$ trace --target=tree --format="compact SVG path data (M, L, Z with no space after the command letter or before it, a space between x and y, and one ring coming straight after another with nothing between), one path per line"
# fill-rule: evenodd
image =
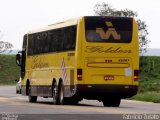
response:
M12 44L8 42L0 41L0 53L3 53L7 51L8 49L10 53L11 49L13 46ZM0 38L1 40L3 36L3 35L1 33ZM1 32L1 31L0 30L0 32Z
M112 6L106 3L99 3L95 5L94 8L95 15L106 16L114 16L129 17L134 17L136 20L138 25L138 29L139 43L140 53L142 54L146 52L147 50L148 44L150 41L150 39L149 41L147 37L148 33L147 26L145 22L138 18L138 13L128 9L118 10L114 8L112 8Z

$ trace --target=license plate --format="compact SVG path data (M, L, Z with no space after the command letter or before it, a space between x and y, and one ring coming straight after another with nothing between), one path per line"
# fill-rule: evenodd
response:
M106 75L105 77L104 75L104 80L114 80L114 76L112 75Z

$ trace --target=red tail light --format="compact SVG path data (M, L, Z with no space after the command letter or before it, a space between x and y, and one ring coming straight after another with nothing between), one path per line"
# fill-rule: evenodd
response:
M139 70L134 70L134 81L138 81L139 75Z
M82 80L82 69L77 69L77 80Z

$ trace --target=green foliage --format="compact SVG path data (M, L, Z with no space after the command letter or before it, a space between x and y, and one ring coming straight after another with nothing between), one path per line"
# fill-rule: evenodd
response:
M148 56L142 56L140 59L140 84L139 91L140 93L149 92L147 91L151 92L153 91L157 92L160 92L160 68L159 70L160 66L160 57Z
M139 81L140 83L139 87L139 91L137 95L131 98L132 99L138 100L151 102L160 103L160 68L159 70L160 66L160 57L150 56L141 56L140 61L140 77Z
M133 97L131 98L135 100L145 101L149 102L160 103L160 93L158 92L147 92L145 93L140 93Z
M3 84L8 85L14 84L16 83L15 80L18 79L19 79L20 73L20 69L16 64L15 59L15 55L0 55L0 85L5 85Z
M160 66L160 57L155 56L157 57L152 56L154 57L149 56L151 57L147 56L141 56L140 59L140 75L142 79L147 77L148 78L157 78L160 74L160 68L159 70Z
M139 43L140 53L142 54L146 52L146 48L148 47L148 43L150 42L147 37L148 33L147 26L145 22L138 18L138 13L126 8L127 9L118 10L114 8L110 5L106 3L99 3L95 5L94 10L94 11L96 15L105 16L114 16L129 17L134 17L136 19L138 26L138 31L139 29L138 35L139 33L138 37L139 35Z

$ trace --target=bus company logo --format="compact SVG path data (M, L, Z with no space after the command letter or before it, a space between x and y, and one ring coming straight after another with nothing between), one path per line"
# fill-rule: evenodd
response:
M106 32L102 29L104 28L96 28L96 33L100 35L99 36L102 38L100 39L109 39L112 35L113 39L118 40L122 39L121 38L120 34L118 34L114 27L112 23L108 21L105 22L105 23L108 28L108 30Z

